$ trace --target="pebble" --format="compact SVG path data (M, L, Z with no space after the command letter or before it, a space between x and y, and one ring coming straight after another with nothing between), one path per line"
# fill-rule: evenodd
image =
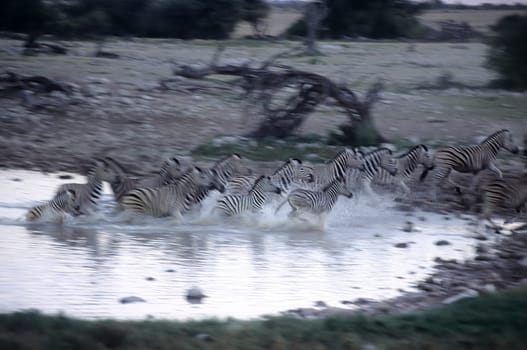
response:
M471 289L466 289L466 290L460 293L445 299L443 302L445 304L449 304L453 303L462 299L469 298L477 297L480 293L475 290Z
M394 245L394 247L399 248L406 248L408 247L408 243L402 242L400 243L398 243Z
M151 277L146 277L146 280L149 281L155 281L155 278Z
M200 302L203 298L207 297L199 287L193 287L188 290L187 291L186 295L186 299L190 301Z
M445 240L438 240L440 241L436 241L435 244L435 245L440 246L450 245L451 243L449 241Z
M147 302L144 299L136 296L128 296L130 297L125 297L120 299L119 302L123 304L135 303L142 302Z

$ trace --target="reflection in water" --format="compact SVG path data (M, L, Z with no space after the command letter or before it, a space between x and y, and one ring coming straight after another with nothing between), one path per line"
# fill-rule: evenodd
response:
M418 232L405 233L398 229L409 218L386 205L382 208L348 202L340 202L328 219L328 228L324 231L289 225L284 217L267 216L265 229L248 224L238 225L232 223L214 224L214 220L196 221L179 225L167 224L160 220L147 221L139 225L130 225L114 220L108 209L95 218L65 225L26 225L16 220L17 214L48 195L59 181L56 177L27 172L21 178L33 187L32 195L4 191L0 204L0 290L0 312L37 307L45 312L63 311L74 316L91 317L142 318L148 315L170 318L235 317L245 318L283 311L291 308L312 306L315 301L321 300L332 306L343 306L340 301L362 297L376 299L396 296L399 288L410 289L413 283L429 273L435 257L463 259L472 256L473 248L465 223L457 220L445 221L440 215L424 214L427 218ZM199 304L191 304L185 297L186 290L198 285L208 297ZM118 299L128 296L139 296L147 303L121 304ZM448 239L453 245L439 247L434 244L438 239ZM394 247L397 242L412 242L406 250ZM104 195L105 208L111 208L111 195Z

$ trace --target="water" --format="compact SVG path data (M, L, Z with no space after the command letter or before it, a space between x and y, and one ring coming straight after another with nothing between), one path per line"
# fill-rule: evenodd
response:
M111 192L104 193L102 212L94 218L68 221L63 225L46 224L28 225L21 218L28 208L50 198L59 183L84 180L76 175L74 180L59 180L56 174L44 174L27 171L1 171L0 179L0 313L33 308L48 313L64 312L77 317L135 319L147 317L179 319L218 317L252 318L300 307L312 307L316 301L323 301L331 306L346 307L341 301L359 298L382 299L399 295L402 289L410 291L415 283L430 274L436 257L461 260L474 256L474 244L467 221L453 218L449 220L438 214L416 212L410 217L394 209L390 199L374 204L342 198L328 218L325 230L319 230L316 225L286 221L287 205L275 216L270 209L260 219L224 222L206 214L180 224L169 220L153 219L131 224L113 212ZM199 286L207 296L200 305L189 303L185 297L186 291L193 286ZM119 298L137 296L146 299L146 303L120 304ZM409 233L399 230L408 219L416 223L418 231ZM438 247L435 242L441 239L447 239L452 245ZM407 248L395 248L395 243L411 242ZM206 213L213 203L211 199L203 208ZM419 216L425 217L427 221L418 221Z

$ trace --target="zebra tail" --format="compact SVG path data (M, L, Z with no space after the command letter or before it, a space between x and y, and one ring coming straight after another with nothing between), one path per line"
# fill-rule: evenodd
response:
M434 166L433 166L429 168L425 168L420 176L419 180L420 182L424 181L424 180L428 174L430 170L432 170L436 167Z

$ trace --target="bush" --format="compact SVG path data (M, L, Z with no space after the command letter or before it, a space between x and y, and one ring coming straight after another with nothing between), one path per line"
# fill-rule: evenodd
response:
M487 66L496 71L500 75L500 79L493 84L506 88L527 90L527 16L515 15L509 15L501 19L497 24L492 27L493 35L488 41L490 48L487 57Z
M420 25L415 16L422 7L405 0L328 0L327 3L329 9L329 13L322 23L321 37L336 39L340 39L344 37L351 37L362 36L375 39L384 38L413 37L421 30ZM292 35L305 35L305 25L302 19L295 23L288 29L287 34Z

